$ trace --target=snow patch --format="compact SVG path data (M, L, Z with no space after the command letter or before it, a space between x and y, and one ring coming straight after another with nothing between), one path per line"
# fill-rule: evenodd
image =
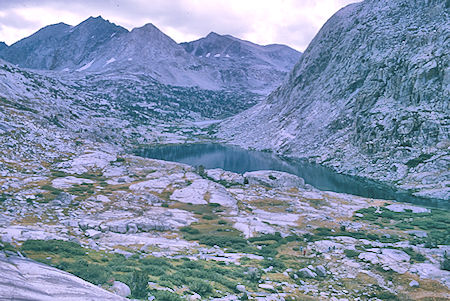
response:
M215 54L214 57L217 57L215 58L222 56L219 54Z
M208 53L204 56L206 57L210 57L210 55L212 54Z
M114 58L109 59L106 63L106 65L107 65L116 61L116 59Z
M93 59L92 61L80 68L75 71L83 71L89 68L90 68L94 61Z

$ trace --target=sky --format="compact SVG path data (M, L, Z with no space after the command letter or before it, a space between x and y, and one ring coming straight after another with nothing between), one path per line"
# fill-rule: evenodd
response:
M152 23L177 42L191 41L205 36L212 31L221 34L230 34L236 37L260 44L285 44L298 50L303 51L328 18L341 8L358 0L73 0L0 0L0 41L4 41L9 45L35 32L44 26L61 22L71 25L76 25L91 16L101 16L106 19L129 30L136 27L140 27L148 23Z

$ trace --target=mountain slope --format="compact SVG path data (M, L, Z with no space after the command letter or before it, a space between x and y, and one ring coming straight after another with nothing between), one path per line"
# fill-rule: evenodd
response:
M307 157L346 173L369 177L395 184L405 189L413 189L419 195L450 199L449 147L450 143L450 94L449 59L450 47L448 37L450 32L449 11L443 2L413 3L409 1L365 1L344 8L334 15L324 26L308 47L286 82L263 102L222 124L220 136L233 143L261 149L269 148L282 153L297 157Z
M7 43L1 42L0 43L0 52L5 50L9 47L5 44Z

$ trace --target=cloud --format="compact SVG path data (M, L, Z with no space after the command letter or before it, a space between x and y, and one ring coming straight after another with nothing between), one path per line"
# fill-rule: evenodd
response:
M98 0L94 1L88 0L69 1L51 0L0 0L0 40L4 40L9 44L31 34L44 26L55 23L64 22L74 26L90 16L100 15L109 20L130 30L135 27L139 27L147 23L152 23L178 42L193 40L204 36L213 31L222 34L229 34L261 44L269 44L274 43L285 44L303 51L325 21L338 9L357 0L205 0Z

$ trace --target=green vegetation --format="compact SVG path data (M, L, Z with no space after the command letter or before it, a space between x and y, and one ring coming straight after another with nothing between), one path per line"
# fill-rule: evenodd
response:
M359 252L355 250L349 249L345 249L344 252L345 255L350 258L353 258L358 256L360 252Z
M192 292L196 292L204 298L222 296L224 292L235 293L236 284L241 283L248 288L256 289L261 275L258 269L251 266L251 261L240 266L231 264L227 266L220 262L197 260L199 261L191 261L187 259L174 259L150 257L140 258L137 254L127 258L119 254L112 254L86 249L73 242L54 240L27 240L19 250L27 256L33 259L59 268L97 285L105 285L113 280L118 280L127 284L131 288L133 298L142 299L147 299L148 292L159 300L180 300L178 294L182 293L184 286ZM147 285L149 281L154 282L161 286L173 289L177 293L155 290L150 291ZM12 246L4 244L1 249L18 250Z
M423 255L414 251L412 248L404 248L403 251L408 254L411 258L410 260L412 263L417 262L424 262L426 259L427 258Z
M441 269L444 270L450 271L450 256L446 254L444 257L444 259L441 263Z
M377 208L373 207L357 210L356 213L363 214L363 217L355 217L356 220L363 220L372 222L380 226L392 229L407 230L407 229L414 230L422 230L428 233L426 238L415 238L411 239L412 243L417 244L424 243L426 246L431 247L442 244L446 245L450 244L450 212L438 209L430 209L430 212L414 213L409 210L405 210L405 212L394 212L383 207Z
M144 271L140 271L136 270L134 271L133 271L130 283L130 288L132 293L132 297L140 299L144 299L147 298L148 294L148 274Z
M164 290L164 291L155 290L151 292L152 296L156 297L155 298L155 300L162 301L178 301L185 300L178 295L174 293L167 291Z
M27 240L22 244L21 250L26 253L30 251L41 252L45 252L64 255L68 257L72 255L75 256L85 255L85 250L81 246L73 242L64 241L60 240Z
M369 233L364 231L360 231L354 232L347 231L345 227L340 227L340 229L332 231L332 229L321 227L315 229L314 234L310 234L308 233L303 236L307 241L315 241L324 239L324 237L333 236L348 236L357 239L365 239L373 241L379 241L385 243L394 243L400 240L397 236L393 235L389 236L381 236L377 234L373 233Z
M422 153L424 154L419 155L419 157L410 160L405 164L410 168L414 168L420 164L431 158L434 155L432 154L426 154Z

